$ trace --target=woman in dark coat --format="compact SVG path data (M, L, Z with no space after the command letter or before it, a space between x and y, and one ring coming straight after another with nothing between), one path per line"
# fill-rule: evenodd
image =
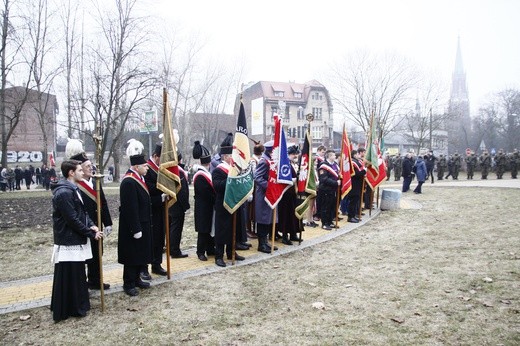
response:
M124 265L123 280L123 286L125 293L131 296L139 295L136 287L143 288L149 288L149 283L142 281L139 276L142 267L151 263L152 259L151 210L151 202L149 193L143 177L149 169L143 155L134 155L130 157L132 165L123 178L120 187L120 196L121 204L120 209L118 239L118 262Z
M30 167L26 167L24 171L24 179L26 184L26 188L29 189L32 182L32 173L29 168Z
M298 241L297 233L299 230L299 221L296 217L295 210L297 203L297 198L296 191L297 187L296 180L296 171L294 165L291 163L291 171L294 185L287 190L282 197L278 205L278 211L279 219L277 225L277 230L282 233L282 243L289 245L293 245L292 241ZM289 146L288 151L289 158L293 163L298 157L299 151L297 146Z

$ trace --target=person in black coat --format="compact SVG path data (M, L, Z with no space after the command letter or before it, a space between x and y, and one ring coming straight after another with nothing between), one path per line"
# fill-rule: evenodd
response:
M434 172L435 162L437 159L437 157L433 155L433 151L430 150L424 159L427 171L427 175L426 180L431 176L431 182L433 185L434 181Z
M82 166L84 174L83 179L78 184L85 208L91 220L99 227L97 223L97 192L94 178L93 180L92 164L84 152L82 152L71 157L73 159L82 162ZM100 272L99 261L100 253L98 240L91 241L92 258L86 261L87 265L87 284L90 289L100 289ZM105 234L110 234L112 227L112 222L105 194L100 186L101 214L101 221L105 228ZM102 283L105 290L110 288L110 284L106 283Z
M130 156L131 166L123 178L120 185L120 208L118 238L118 262L124 265L123 274L123 286L125 293L131 296L139 295L136 287L146 289L151 285L147 282L142 281L139 274L142 267L152 262L151 199L144 178L148 170L148 166L144 157L141 153Z
M188 257L188 254L182 253L180 246L186 211L190 208L189 199L189 190L188 177L187 173L184 169L184 165L181 163L182 159L182 155L178 153L178 158L179 176L181 184L181 188L177 195L177 201L169 208L170 226L170 256L173 258L183 258Z
M404 159L403 158L402 170L403 184L402 188L402 192L406 192L409 191L413 176L413 171L412 171L414 164L414 162L410 153L407 153Z
M62 173L65 179L53 185L52 190L54 248L52 258L54 265L54 272L51 304L50 308L55 322L66 319L70 316L84 317L90 308L89 296L85 273L85 260L92 257L89 239L96 240L101 238L102 234L86 212L77 184L83 178L83 171L79 161L66 160L61 164Z
M218 166L213 169L212 174L212 180L216 195L214 208L215 212L215 219L214 223L215 233L215 262L217 266L225 267L226 265L223 259L224 249L229 260L233 255L232 244L232 215L224 208L224 197L230 165L232 161L233 135L229 132L227 136L221 144L219 154L222 161ZM235 253L235 260L244 260L244 257Z
M26 186L26 187L29 191L32 181L32 174L29 168L30 167L26 167L23 173Z
M213 222L213 212L216 196L212 181L212 177L209 171L211 159L208 149L202 145L197 140L193 149L193 157L200 160L201 165L194 165L195 173L193 177L194 197L195 203L194 212L195 230L197 233L197 255L200 261L207 261L206 255L214 255L215 251L214 244L214 240L211 233Z
M351 177L352 187L347 196L348 200L347 207L347 221L353 223L357 223L361 220L358 219L361 200L362 186L364 178L366 174L366 170L362 162L359 157L358 151L352 149L351 155L352 159L352 163L355 173L355 175Z
M167 275L167 271L161 266L162 260L163 249L165 245L164 205L166 198L166 194L161 190L157 188L157 182L160 162L160 158L162 150L162 144L156 144L153 154L147 161L149 169L144 178L150 194L152 215L152 263L152 273L163 276ZM148 271L148 266L145 266L142 270L140 274L142 278L147 280L151 279L150 275Z
M332 150L327 150L325 155L326 159L320 166L319 171L319 187L322 195L321 206L321 215L322 229L330 230L336 225L333 225L333 221L336 211L335 207L337 190L341 182L339 178L339 167L335 161L335 152Z

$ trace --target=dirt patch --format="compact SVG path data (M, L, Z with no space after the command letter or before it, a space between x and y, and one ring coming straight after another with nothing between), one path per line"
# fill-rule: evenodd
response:
M518 190L464 188L436 188L426 190L424 195L404 195L405 199L412 198L423 205L422 209L385 212L364 227L322 244L248 266L237 267L217 273L168 283L142 291L138 298L130 298L122 293L107 296L107 311L100 313L98 300L92 300L92 310L85 319L70 319L54 325L49 311L45 308L0 316L0 340L6 344L60 344L64 342L98 344L186 344L190 345L341 344L399 345L404 344L498 344L511 345L520 343L520 252L520 217L518 213ZM19 320L24 314L32 317L26 321Z

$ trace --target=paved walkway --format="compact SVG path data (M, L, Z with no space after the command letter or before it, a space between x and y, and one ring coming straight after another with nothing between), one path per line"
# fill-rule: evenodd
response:
M50 301L52 286L52 275L0 283L0 314L18 311L50 305ZM379 210L373 210L371 215L367 214L363 217L363 221L357 224L346 223L346 219L339 222L339 230L325 231L321 227L311 228L307 227L303 235L304 240L300 245L286 246L280 243L275 244L280 248L273 255L260 253L255 250L240 251L240 254L246 257L246 261L236 262L237 266L246 265L305 248L334 238L349 232L356 228L360 227L379 214ZM171 270L172 274L171 281L179 280L194 276L206 274L231 268L231 264L224 268L217 267L212 260L204 262L197 260L194 250L189 251L189 258L171 260ZM501 180L477 180L437 181L433 184L427 182L423 187L424 194L432 187L471 187L520 188L520 180L505 179ZM111 283L111 288L104 292L108 295L122 291L122 266L118 264L104 265L104 281ZM412 193L402 195L401 204L401 209L414 209L422 207L417 200L417 196ZM402 186L400 182L387 181L381 188L398 188ZM168 282L166 278L153 275L152 286ZM94 299L99 296L99 291L91 291L91 295ZM252 239L253 249L256 249L257 241ZM417 184L413 181L412 188Z

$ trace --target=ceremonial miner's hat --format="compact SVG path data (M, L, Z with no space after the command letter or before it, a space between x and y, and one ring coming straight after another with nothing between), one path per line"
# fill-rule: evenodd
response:
M146 163L145 157L142 153L144 149L144 145L139 141L134 139L130 139L128 142L128 146L126 150L126 153L128 157L129 155L131 166L132 166L144 164Z
M223 141L220 146L220 150L219 154L221 155L226 154L232 154L233 144L233 135L232 133L228 133L226 137Z
M83 146L81 141L77 139L69 139L66 146L65 151L65 155L68 159L73 160L79 161L83 163L89 160L89 159L84 151Z
M162 151L162 145L161 143L157 143L154 150L153 154L157 154L155 155L160 156Z
M194 142L193 153L193 158L196 159L200 159L201 164L207 164L211 162L211 156L209 150L200 143L200 141L196 141Z

